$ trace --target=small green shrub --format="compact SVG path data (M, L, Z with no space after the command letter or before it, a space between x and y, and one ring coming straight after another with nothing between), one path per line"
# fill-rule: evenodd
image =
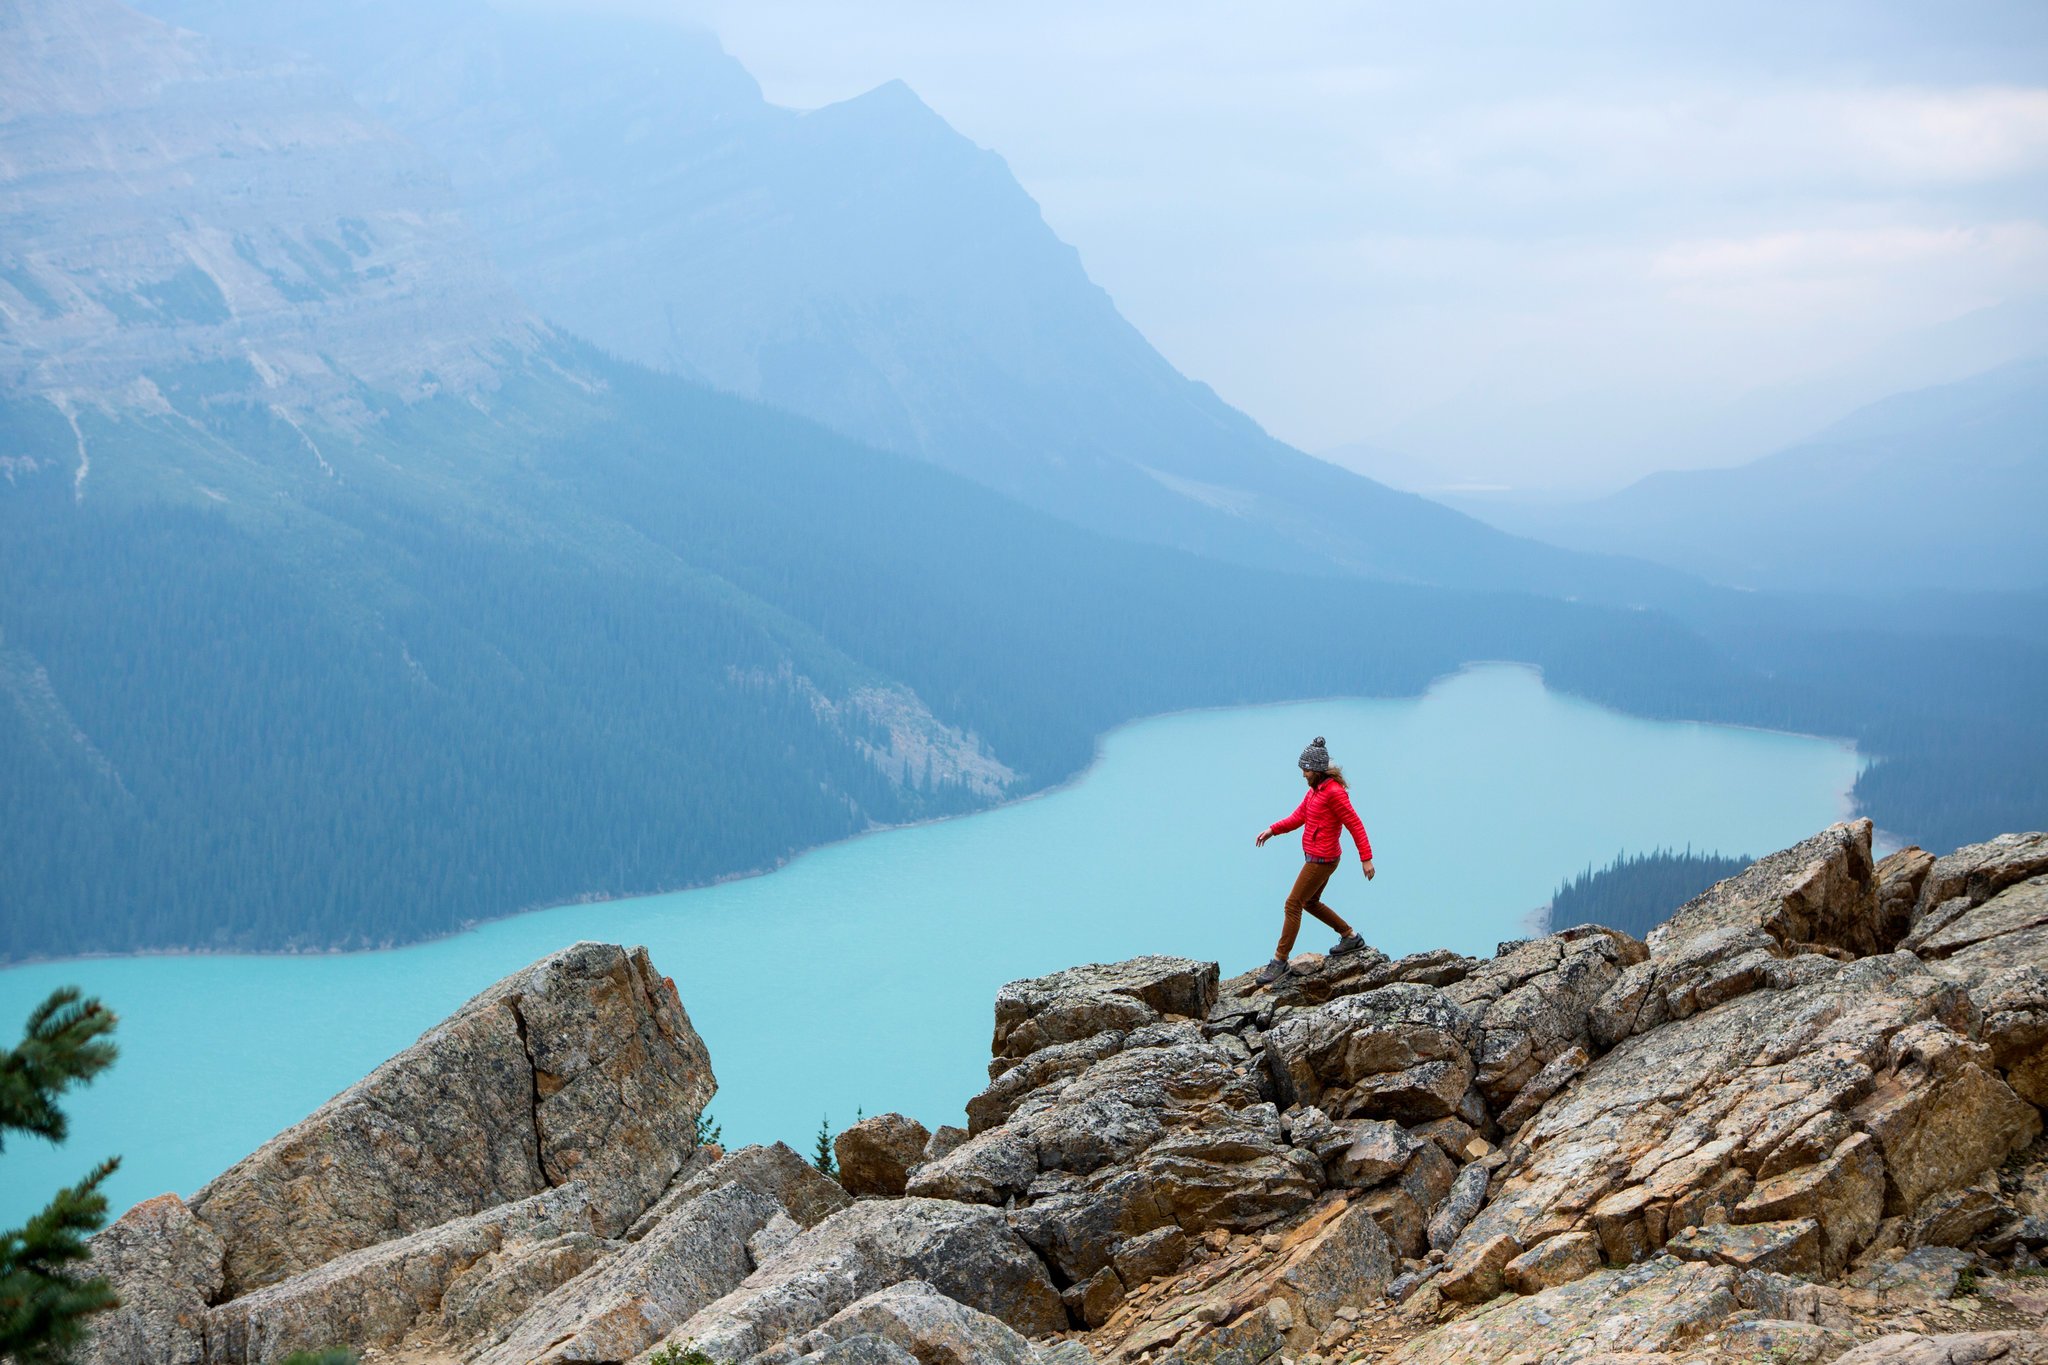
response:
M710 1356L692 1347L686 1347L677 1343L670 1343L650 1356L651 1365L719 1365Z
M722 1126L718 1124L707 1110L699 1113L695 1121L695 1141L697 1146L718 1145L723 1147L722 1134Z
M1958 1296L1977 1294L1979 1287L1978 1275L1973 1267L1964 1267L1958 1274L1954 1293Z
M295 1352L281 1361L278 1365L358 1365L359 1358L353 1350L341 1347L332 1347L321 1350Z

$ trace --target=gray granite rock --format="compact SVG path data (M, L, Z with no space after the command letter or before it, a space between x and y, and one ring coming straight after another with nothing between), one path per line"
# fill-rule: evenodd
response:
M106 1277L121 1300L117 1308L89 1319L89 1337L81 1358L84 1365L203 1365L206 1308L222 1287L225 1250L219 1238L173 1193L142 1202L90 1239L89 1273Z
M796 1344L814 1352L833 1342L859 1336L877 1337L901 1348L923 1365L1034 1365L1037 1354L1029 1341L999 1320L950 1298L926 1281L905 1281L864 1297L842 1309Z
M1265 1047L1277 1097L1282 1104L1316 1105L1334 1117L1372 1117L1415 1123L1455 1114L1475 1071L1471 1050L1478 1034L1472 1021L1442 989L1411 983L1398 983L1290 1014L1265 1034Z
M1013 982L1003 987L996 1000L993 1053L999 1063L1027 1056L1043 1047L1080 1040L1108 1031L1125 1031L1168 1017L1205 1019L1217 995L1218 973L1216 964L1152 955L1117 963L1076 967L1044 977Z
M342 1255L295 1275L233 1298L207 1311L208 1360L239 1365L275 1360L297 1351L317 1351L341 1342L360 1347L391 1348L422 1323L433 1321L449 1287L492 1255L523 1242L539 1242L592 1231L597 1217L580 1182Z
M1967 1035L1977 1016L1960 988L1904 953L1841 964L1808 985L1743 995L1710 1010L1652 1028L1593 1061L1579 1081L1536 1113L1497 1174L1489 1201L1451 1249L1452 1272L1489 1254L1492 1240L1506 1235L1520 1255L1551 1237L1583 1229L1599 1236L1606 1260L1623 1263L1650 1255L1683 1229L1718 1221L1769 1222L1811 1218L1820 1223L1822 1264L1836 1268L1873 1237L1889 1201L1923 1197L1937 1189L1969 1184L2033 1134L2034 1122Z
M495 1345L473 1357L474 1365L570 1365L582 1362L627 1360L646 1349L693 1315L738 1287L754 1269L747 1242L783 1210L771 1199L739 1183L714 1189L677 1207L644 1237L546 1295Z
M551 955L485 991L397 1056L208 1184L192 1201L192 1209L227 1245L226 1291L242 1295L340 1256L575 1181L583 1183L606 1236L623 1231L672 1178L694 1147L694 1119L715 1088L708 1057L671 985L653 970L644 951L584 942Z
M1001 1212L943 1200L909 1198L859 1202L823 1221L735 1289L670 1332L668 1340L695 1347L720 1360L742 1360L812 1330L859 1299L906 1280L922 1280L953 1299L997 1318L1022 1335L1036 1336L1064 1330L1068 1321L1064 1306L1038 1258L1011 1231Z
M800 1225L808 1229L852 1202L845 1189L782 1142L741 1148L708 1161L693 1162L628 1232L629 1239L638 1240L675 1209L715 1189L737 1183L777 1202Z

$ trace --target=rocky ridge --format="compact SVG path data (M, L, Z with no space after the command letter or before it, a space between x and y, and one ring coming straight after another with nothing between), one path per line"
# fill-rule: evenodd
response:
M2040 1113L2048 1095L2048 834L2012 835L1937 859L1916 849L1873 859L1869 823L1858 821L1771 856L1684 906L1646 942L1590 925L1504 946L1495 956L1305 958L1274 988L1186 959L1153 956L1014 983L997 997L989 1086L968 1102L965 1130L880 1115L839 1136L842 1187L784 1148L695 1148L695 1119L714 1086L708 1059L671 987L639 951L579 943L496 985L366 1079L184 1201L169 1195L139 1205L95 1240L95 1265L116 1280L125 1304L101 1323L89 1359L109 1365L248 1365L335 1343L418 1363L647 1362L695 1349L716 1362L1154 1362L1164 1365L1371 1360L1513 1364L1806 1361L2047 1362L2048 1157Z

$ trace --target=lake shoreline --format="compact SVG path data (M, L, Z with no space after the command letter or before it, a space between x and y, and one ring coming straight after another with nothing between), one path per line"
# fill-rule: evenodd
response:
M1445 685L1480 669L1501 668L1527 672L1549 691L1549 685L1542 666L1514 659L1473 659L1433 678L1414 694L1340 694L1191 707L1133 717L1097 734L1088 763L1059 781L973 810L896 824L878 824L842 837L804 846L772 864L668 887L610 893L596 893L526 905L502 914L468 921L445 931L363 947L253 948L163 947L0 960L0 974L27 967L154 958L327 959L393 953L455 939L507 921L573 907L602 905L693 892L773 875L820 851L842 847L879 835L931 826L1019 806L1064 793L1081 783L1101 766L1108 746L1117 735L1133 727L1177 717L1343 702L1421 700ZM1693 725L1829 743L1844 748L1861 760L1858 775L1871 764L1850 739L1734 722L1645 716L1562 688L1557 693L1620 716L1663 724ZM1854 778L1837 796L1841 820L1855 817ZM1548 912L1548 905L1527 912L1531 923Z
M22 1017L53 990L74 985L119 1012L123 1063L80 1094L65 1147L11 1152L0 1221L34 1212L10 1203L20 1190L75 1181L82 1157L119 1151L126 1159L108 1189L115 1204L198 1187L380 1065L489 985L578 940L643 945L675 985L716 1064L719 1116L732 1140L807 1144L825 1115L899 1111L931 1124L960 1122L959 1099L985 1085L990 1003L1006 981L1153 953L1248 968L1267 958L1301 851L1288 839L1255 852L1250 835L1296 803L1303 788L1293 759L1310 734L1331 736L1376 844L1381 875L1368 886L1354 861L1330 903L1390 958L1442 948L1477 957L1541 932L1536 915L1568 872L1624 849L1683 844L1754 853L1785 847L1830 824L1860 760L1838 743L1636 718L1542 686L1534 669L1474 665L1412 699L1337 698L1147 717L1106 732L1095 760L1074 780L990 810L811 848L778 870L662 897L591 899L496 919L416 944L341 952L163 952L25 964L0 972L0 1013ZM1333 935L1306 924L1298 948L1314 953Z

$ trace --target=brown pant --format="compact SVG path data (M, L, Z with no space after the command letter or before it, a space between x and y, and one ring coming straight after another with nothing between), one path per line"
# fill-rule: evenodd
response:
M1339 864L1306 861L1285 903L1283 928L1275 957L1284 960L1289 957L1298 934L1302 912L1306 911L1344 937L1353 933L1351 926L1318 898Z

